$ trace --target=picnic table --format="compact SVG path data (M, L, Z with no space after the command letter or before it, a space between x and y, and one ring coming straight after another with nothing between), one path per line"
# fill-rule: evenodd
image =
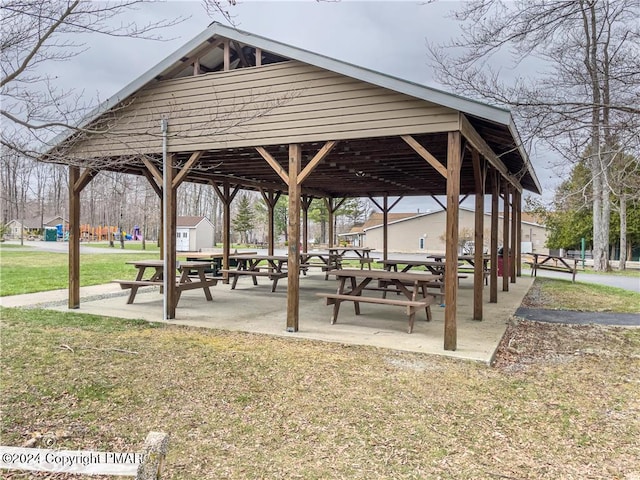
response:
M344 247L332 247L328 248L329 254L337 257L341 264L341 260L352 258L358 260L362 269L364 265L367 265L369 270L371 269L371 263L373 260L369 255L373 248L367 247L359 247L348 246ZM349 253L355 254L349 256Z
M236 287L238 279L242 276L251 276L254 285L258 285L257 278L259 276L268 277L272 282L272 287L271 291L275 292L277 285L279 279L286 277L289 274L285 268L288 260L288 256L272 255L263 255L239 254L228 257L238 263L235 269L222 269L218 271L233 278L231 287L232 291Z
M334 272L339 282L336 293L318 293L317 295L326 298L326 304L334 306L330 324L336 324L341 302L347 301L354 302L355 314L360 316L360 303L366 303L406 307L409 322L408 333L413 331L416 312L420 309L425 308L427 321L431 321L431 313L430 306L435 300L434 296L427 293L427 286L438 278L432 274L396 272L381 270L340 269ZM382 298L363 296L362 294L373 280L386 282L395 287L397 292L403 294L405 298ZM347 282L350 289L346 290Z
M572 282L575 282L575 278L577 271L577 267L578 259L571 259L558 256L538 254L537 252L532 254L532 262L524 262L532 267L531 276L537 276L537 269L570 273L572 276Z
M402 266L401 272L407 272L413 268L423 266L431 273L435 275L444 275L445 271L445 264L443 261L427 260L414 260L392 259L388 259L386 260L379 260L376 262L382 264L385 270L397 272L399 267Z
M218 277L206 277L206 270L210 268L210 262L190 261L181 261L176 263L175 268L178 274L173 278L176 283L177 295L177 301L179 301L182 291L194 289L202 289L207 301L212 301L212 297L210 287L215 286L220 278ZM133 303L139 288L143 286L156 286L163 287L164 264L163 260L146 259L130 261L125 263L132 265L138 270L135 280L113 280L114 283L119 283L122 289L131 289L127 302L129 304Z
M306 271L309 267L316 266L320 266L321 270L325 272L325 280L328 280L329 271L340 269L341 267L340 257L338 254L327 252L300 252L301 266L304 267L303 271L306 275Z
M467 270L463 269L460 271L464 272L475 273L475 255L458 255L458 261L463 264L467 263L473 267L473 270L467 268ZM488 265L491 257L487 255L483 255L483 263L482 270L484 279L486 284L488 283L488 279L490 272ZM445 258L445 255L430 255L426 258L430 258L437 262L443 262Z

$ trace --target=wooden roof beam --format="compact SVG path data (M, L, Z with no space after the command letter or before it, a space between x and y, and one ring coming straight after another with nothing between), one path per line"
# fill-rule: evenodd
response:
M285 170L279 163L267 150L262 147L255 147L258 152L273 169L281 178L288 186L289 182L289 178L288 174Z
M95 169L85 169L79 177L77 181L73 185L73 194L79 195L80 193L88 184L100 171Z
M460 116L460 130L462 134L473 147L500 173L502 177L506 179L510 183L520 192L522 192L523 188L519 181L508 169L502 161L486 142L473 126L465 115L461 113Z
M233 41L233 48L237 55L240 60L241 65L245 67L247 67L251 66L246 57L242 49L242 45L237 41Z
M163 185L163 177L161 173L148 157L144 156L146 157L142 157L142 160L145 165L157 183L159 185Z
M419 155L446 179L447 177L447 170L445 166L439 161L425 148L410 135L405 135L400 137Z
M335 146L339 142L335 141L328 141L316 154L312 159L305 167L298 176L298 181L297 179L299 185L309 176L319 163L323 161Z
M185 179L189 172L189 171L202 156L205 151L197 151L191 154L189 159L184 166L180 171L174 178L172 184L172 188L177 188Z
M208 52L222 45L224 40L220 39L217 39L212 41L204 48L199 50L191 56L182 58L181 63L173 68L167 72L157 77L158 80L162 80L170 78L177 74L189 66L192 65ZM204 67L200 66L200 70Z

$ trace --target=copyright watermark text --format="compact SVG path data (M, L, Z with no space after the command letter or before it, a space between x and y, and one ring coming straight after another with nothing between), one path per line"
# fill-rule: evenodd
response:
M54 472L91 474L126 475L135 475L139 466L145 459L145 455L141 453L129 452L106 452L59 450L0 446L0 468L9 469Z

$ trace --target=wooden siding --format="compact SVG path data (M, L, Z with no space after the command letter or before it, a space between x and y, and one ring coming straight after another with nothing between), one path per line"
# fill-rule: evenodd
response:
M145 87L117 111L102 116L108 124L108 133L93 136L78 142L71 152L87 156L161 152L160 118L169 118L168 150L172 152L294 143L335 139L339 140L450 131L459 129L458 112L453 110L296 61L157 82Z

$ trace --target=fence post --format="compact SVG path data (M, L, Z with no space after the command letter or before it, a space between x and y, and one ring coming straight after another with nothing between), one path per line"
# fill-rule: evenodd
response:
M147 435L142 452L145 456L145 460L138 466L138 470L135 479L138 480L156 480L160 479L161 472L163 464L168 448L168 434L161 432L151 432Z

